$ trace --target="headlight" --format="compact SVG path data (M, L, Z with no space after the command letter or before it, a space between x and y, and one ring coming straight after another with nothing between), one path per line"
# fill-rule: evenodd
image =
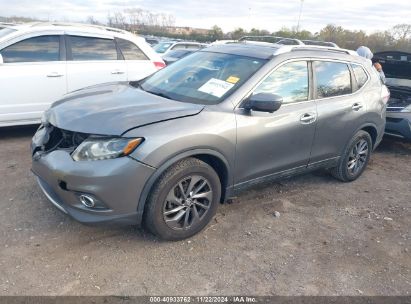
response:
M92 137L87 139L80 144L72 154L72 158L76 161L93 160L98 160L111 159L119 157L128 155L134 151L144 140L143 138L104 138Z

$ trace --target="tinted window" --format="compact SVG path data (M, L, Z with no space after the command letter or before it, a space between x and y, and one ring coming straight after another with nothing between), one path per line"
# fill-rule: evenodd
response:
M315 64L315 72L317 87L317 97L322 98L343 95L348 94L352 92L351 86L351 82L350 73L347 64L335 62L316 61Z
M90 37L70 36L72 55L72 59L76 61L97 60L117 60L117 52L114 40L110 39L106 39Z
M7 47L0 51L1 54L5 63L26 62L34 62L59 61L59 36L38 36L40 37L35 37L24 40Z
M277 69L260 84L254 92L254 94L259 93L269 93L279 95L283 97L283 102L286 103L304 101L308 100L308 71L307 62L303 61L293 62L285 64Z
M117 39L117 43L123 55L125 60L146 60L148 59L146 55L133 43L129 41L121 39Z
M363 68L359 65L357 65L353 64L352 67L357 83L358 87L358 89L360 88L367 82L368 78L367 74L366 73Z

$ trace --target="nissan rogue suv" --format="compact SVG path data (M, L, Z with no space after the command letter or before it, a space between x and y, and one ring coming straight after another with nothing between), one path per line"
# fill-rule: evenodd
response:
M72 93L56 103L45 113L40 127L32 140L32 169L43 192L56 207L81 222L120 221L143 225L162 239L175 240L187 238L201 231L214 216L218 205L241 190L252 185L321 168L327 168L335 178L345 182L356 180L367 166L371 153L380 142L384 132L386 104L389 94L371 65L364 59L347 50L313 46L288 46L266 43L249 42L208 47L184 58L139 82L120 82L92 87Z
M62 98L67 93L89 86L103 83L116 81L139 80L146 77L165 66L160 56L151 49L144 39L122 30L92 25L37 22L0 28L0 126L6 126L39 123L43 112L55 101Z

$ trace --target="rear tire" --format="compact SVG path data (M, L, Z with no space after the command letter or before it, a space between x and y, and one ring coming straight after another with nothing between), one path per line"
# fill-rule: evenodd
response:
M356 180L362 173L368 164L372 149L372 140L370 134L362 130L357 132L347 145L336 167L330 170L331 174L336 178L344 182L348 182Z
M150 232L165 240L181 240L192 236L200 231L208 224L215 214L221 195L221 184L218 176L211 166L204 162L195 158L187 158L175 164L164 172L159 178L153 187L150 195L146 204L144 215L144 225Z

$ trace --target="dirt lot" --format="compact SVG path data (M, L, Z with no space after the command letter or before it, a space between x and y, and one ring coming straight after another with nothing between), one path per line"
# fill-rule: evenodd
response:
M411 145L386 139L374 154L367 170L358 181L348 184L338 182L322 171L258 187L244 193L231 204L221 206L216 217L206 230L189 240L182 242L160 242L149 234L132 227L110 226L85 226L74 221L54 208L40 191L30 170L29 142L35 127L0 129L0 295L203 295L207 294L224 295L248 294L256 295L410 295L411 289ZM280 217L272 216L275 211L280 212Z

